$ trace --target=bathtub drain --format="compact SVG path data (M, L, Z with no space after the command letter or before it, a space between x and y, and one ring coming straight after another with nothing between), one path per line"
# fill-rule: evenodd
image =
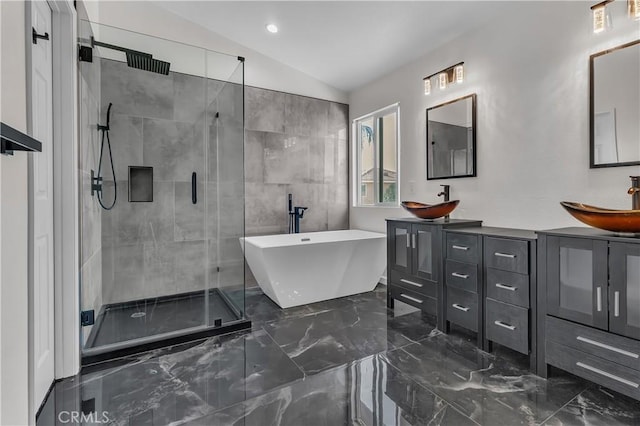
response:
M129 317L134 318L141 318L147 315L146 314L145 312L135 312Z

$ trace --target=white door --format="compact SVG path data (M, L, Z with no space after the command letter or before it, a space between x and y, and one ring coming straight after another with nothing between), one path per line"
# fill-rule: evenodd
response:
M54 379L54 312L53 201L53 150L52 47L51 41L38 38L36 43L31 45L31 126L33 137L42 142L42 153L32 153L30 196L32 217L30 234L32 251L30 268L31 276L31 316L30 320L31 340L31 375L32 415L38 409ZM31 6L32 27L40 34L48 33L50 38L56 36L52 34L52 14L47 1L32 1Z

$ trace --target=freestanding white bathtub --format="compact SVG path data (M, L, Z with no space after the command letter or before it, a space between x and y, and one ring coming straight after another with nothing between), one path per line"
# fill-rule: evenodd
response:
M241 238L245 257L259 285L265 294L282 308L287 308L355 294L374 290L386 267L386 238L384 234L358 230L344 230L307 233L274 235Z

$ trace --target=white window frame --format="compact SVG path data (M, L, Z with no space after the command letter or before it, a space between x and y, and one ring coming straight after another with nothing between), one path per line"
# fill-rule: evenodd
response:
M395 103L353 119L352 124L353 158L353 166L352 183L354 190L352 191L353 195L352 205L355 207L398 207L400 203L400 141L400 103ZM381 202L379 189L380 183L379 171L380 167L378 163L380 156L380 147L377 129L375 129L374 167L373 175L374 187L374 204L361 204L361 162L360 153L361 135L358 131L358 122L374 117L374 123L379 118L389 114L391 112L395 112L396 116L396 200L393 202Z

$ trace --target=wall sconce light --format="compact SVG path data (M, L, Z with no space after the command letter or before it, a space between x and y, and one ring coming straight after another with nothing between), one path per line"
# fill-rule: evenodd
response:
M427 78L427 79L424 80L424 91L425 95L429 95L431 92L431 80Z
M640 0L627 0L628 12L628 16L632 19L636 20L640 20Z
M430 75L424 78L424 91L425 95L429 95L431 92L432 84L431 79L437 76L437 85L440 90L445 90L447 86L453 83L459 84L464 82L464 66L463 68L464 61L447 68Z
M614 0L605 0L595 5L591 6L592 13L592 17L593 33L596 34L600 33L611 28L611 18L609 12L605 6Z

